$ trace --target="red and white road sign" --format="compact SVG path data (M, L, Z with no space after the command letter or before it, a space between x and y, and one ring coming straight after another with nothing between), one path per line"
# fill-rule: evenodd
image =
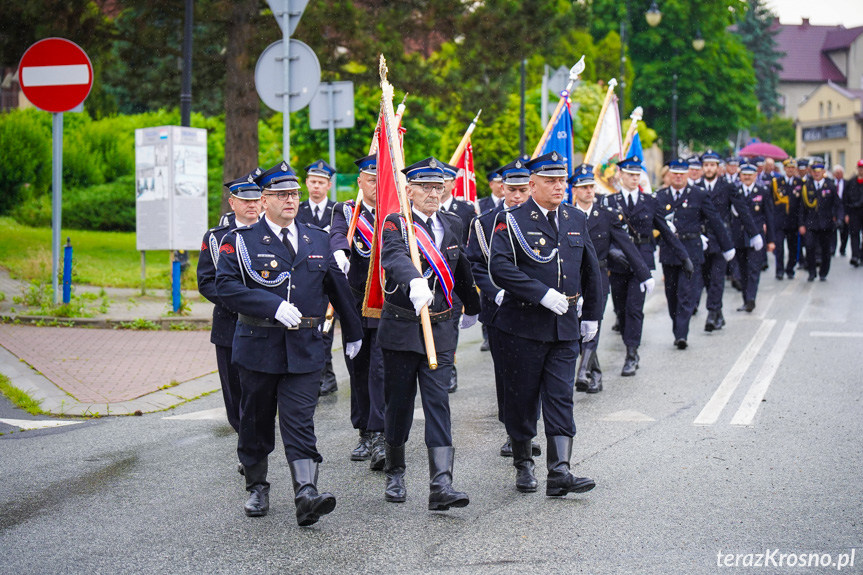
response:
M51 112L65 112L74 108L83 102L89 94L93 83L93 69L89 56L76 44L63 38L48 38L35 43L23 54L19 67L19 83L24 94L31 103L40 109Z

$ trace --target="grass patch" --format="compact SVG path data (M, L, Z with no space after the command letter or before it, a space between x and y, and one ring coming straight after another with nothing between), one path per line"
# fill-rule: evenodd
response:
M63 229L61 235L64 245L66 236L71 238L73 249L73 283L112 287L139 288L141 284L140 265L141 257L136 248L136 234L132 232L106 232ZM0 252L0 265L8 269L14 278L51 284L51 245L52 231L50 227L40 228L24 226L7 217L0 217L0 242L16 248ZM146 285L147 289L170 288L171 274L170 251L147 251L146 256ZM197 265L198 251L193 249L189 254L190 267L183 276L182 289L197 289L195 269Z
M160 325L152 321L141 318L137 318L130 322L120 322L115 329L136 330L159 330L161 329Z
M41 408L42 400L35 400L26 393L13 385L9 379L4 375L0 374L0 391L15 405L33 415L41 415L45 413Z

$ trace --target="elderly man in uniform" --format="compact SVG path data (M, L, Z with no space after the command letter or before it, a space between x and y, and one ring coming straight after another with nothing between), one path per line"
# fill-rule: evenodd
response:
M492 281L505 292L493 322L501 349L508 351L501 356L501 373L505 376L504 395L505 426L512 440L513 462L516 469L516 490L533 493L537 488L531 442L537 431L537 412L541 402L547 440L547 496L562 496L589 491L595 487L593 479L574 476L569 469L576 424L573 418L573 388L580 339L587 343L595 337L602 312L600 270L583 213L570 205L562 204L566 191L567 170L563 158L555 151L529 161L531 198L519 205L498 214L490 247L489 269ZM577 300L583 295L582 321L576 313Z
M261 190L254 179L263 172L257 167L256 170L240 178L225 184L230 190L229 204L232 210L231 224L220 225L208 231L204 236L197 268L198 292L214 304L211 334L211 341L215 346L218 370L228 422L236 433L239 429L240 403L240 383L236 365L232 361L232 343L238 315L226 308L219 299L216 289L216 270L222 238L229 232L237 227L251 226L258 221L261 210ZM242 464L237 468L242 473Z
M293 481L297 521L300 526L312 525L335 508L336 502L334 495L317 492L318 464L323 460L317 449L313 421L325 351L320 330L329 298L342 319L347 355L353 359L362 346L362 329L347 280L332 255L326 233L316 227L296 222L300 191L297 177L285 161L264 173L257 180L263 191L265 216L251 226L238 228L223 239L217 268L216 283L218 297L227 308L239 314L233 342L233 360L237 365L242 393L238 445L238 453L250 495L245 505L247 516L264 516L269 508L268 456L275 446L273 421L278 410L279 426Z
M363 344L359 354L354 359L346 358L346 364L350 375L351 395L351 421L355 429L359 430L359 442L351 453L351 460L358 461L370 460L370 469L383 470L385 457L384 422L384 387L383 364L381 350L376 341L378 318L363 317ZM375 226L376 184L377 180L376 154L357 159L355 163L360 171L356 182L363 193L359 208L353 200L336 204L329 234L331 248L338 264L347 277L353 294L357 311L361 314L364 298ZM352 238L347 237L349 225L356 209L360 209L356 229Z
M725 260L731 260L735 253L731 239L712 201L706 191L702 187L686 185L688 166L684 159L676 159L670 163L671 185L657 191L656 197L675 233L686 249L695 269L693 279L686 274L685 263L677 253L663 246L659 253L665 279L665 290L669 313L673 323L674 345L681 350L686 350L690 319L695 308L700 288L701 266L704 262L703 245L701 238L702 228L709 228L715 234Z
M454 293L458 294L465 308L460 327L467 328L474 324L480 309L479 298L468 261L461 246L462 231L460 218L439 208L444 188L444 173L440 162L434 158L427 158L403 169L408 181L406 192L412 203L412 219L422 263L422 271L417 270L408 252L406 222L400 213L387 216L382 229L381 265L385 273L384 302L378 330L378 343L382 349L385 380L386 502L402 502L406 501L405 474L405 447L413 421L415 395L419 386L425 418L425 441L428 451L430 478L429 510L442 510L469 505L469 496L452 488L452 477L454 460L448 392L456 343L451 323ZM428 306L438 364L437 370L429 367L420 316L424 306Z
M857 162L856 171L856 176L848 180L846 190L843 196L843 205L845 213L845 221L848 225L851 248L851 255L850 264L855 267L859 267L863 260L861 260L861 230L863 230L863 158Z
M328 163L320 159L305 167L306 174L305 183L309 193L309 198L300 204L296 218L299 223L310 224L328 232L330 228L335 202L327 198L331 188L332 179L336 172ZM323 334L326 357L326 362L321 374L321 386L319 394L323 396L336 392L338 388L332 364L332 348L335 330L331 329Z
M772 195L773 201L773 211L775 250L774 249L776 267L775 278L781 281L786 274L789 279L794 279L797 259L798 216L802 185L802 181L797 176L796 162L792 157L783 162L785 176L776 176L770 181L768 193ZM785 252L786 247L788 251L786 261Z
M504 423L504 376L501 372L501 355L510 352L506 349L501 349L497 343L496 330L491 324L505 292L493 284L489 275L489 248L492 236L492 231L497 214L506 209L519 205L528 199L530 194L528 186L530 173L523 161L518 159L498 169L502 179L504 199L499 205L476 217L472 222L466 251L476 283L480 290L481 300L481 309L479 320L487 330L489 344L493 362L499 422ZM508 435L506 441L500 449L500 455L504 457L512 457L512 449L511 440ZM541 449L538 444L532 444L533 455L541 455Z
M804 238L806 245L807 265L809 274L808 281L813 282L817 275L821 281L825 281L829 272L831 259L830 246L831 235L835 235L835 227L839 213L839 201L834 182L825 178L825 163L819 159L810 164L811 177L804 181L801 192L801 199L799 217L799 232ZM817 259L820 254L820 268Z
M601 305L603 316L609 291L609 277L607 270L612 260L618 259L618 265L630 268L638 281L640 291L646 296L650 294L656 285L638 249L632 241L628 232L623 215L618 209L607 204L603 205L595 202L594 176L591 165L582 165L576 169L569 182L572 186L575 205L587 218L589 235L595 250L601 271L600 275L602 284ZM581 362L576 374L576 391L594 393L602 391L602 373L597 353L598 343L601 331L601 320L595 338L581 346Z
M638 184L643 170L640 157L633 155L617 164L621 171L621 191L605 198L607 204L617 208L623 217L633 242L637 247L644 262L650 271L655 269L656 230L667 248L676 252L688 277L692 276L694 267L685 248L670 229L665 219L665 211L654 195L646 193ZM620 332L627 351L621 376L634 376L639 366L640 357L638 353L643 331L645 292L642 288L642 282L635 274L631 265L612 259L609 263L611 293L615 308L619 310Z
M775 249L772 211L773 203L771 194L766 187L756 182L756 167L749 162L740 167L741 188L740 193L747 204L746 209L735 209L731 227L737 258L740 267L743 303L736 311L752 312L755 307L755 301L763 265L766 257L763 249L766 243L767 251L771 252ZM751 231L746 220L753 220L757 229Z

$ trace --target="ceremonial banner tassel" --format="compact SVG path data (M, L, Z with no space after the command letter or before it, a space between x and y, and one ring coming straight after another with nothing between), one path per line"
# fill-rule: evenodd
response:
M400 212L405 221L410 258L420 273L422 269L412 218L412 210L405 191L406 179L401 170L404 168L404 158L398 124L392 110L393 87L386 79L387 70L385 59L381 56L380 63L381 85L382 90L377 151L377 190L375 228L363 313L366 317L380 317L383 304L383 287L385 280L380 262L381 242L381 235L383 223L389 214ZM438 365L428 306L424 306L420 314L428 362L431 369L437 369Z
M615 164L622 159L622 153L621 128L614 90L617 84L616 79L610 79L606 96L594 130L592 138L584 158L584 163L594 165L594 174L597 185L608 193L615 193L616 191L612 183L615 172Z
M471 202L476 210L476 181L474 169L474 158L471 140L471 136L475 128L482 110L479 111L468 127L460 142L448 163L459 168L453 190L453 196L460 199Z

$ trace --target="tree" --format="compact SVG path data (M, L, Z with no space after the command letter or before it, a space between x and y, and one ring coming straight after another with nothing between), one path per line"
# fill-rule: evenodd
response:
M779 28L774 27L774 14L764 4L762 0L748 0L748 7L736 28L736 32L749 52L754 69L757 83L755 92L760 105L760 112L770 119L781 110L777 88L779 80L779 73L782 69L780 61L784 54L777 51L777 42L775 38Z

